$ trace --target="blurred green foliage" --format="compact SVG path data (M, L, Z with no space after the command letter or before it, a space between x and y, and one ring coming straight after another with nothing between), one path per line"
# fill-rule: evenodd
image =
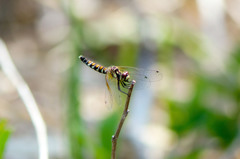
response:
M197 132L197 136L194 143L199 146L190 147L187 154L176 153L169 158L184 159L197 159L201 158L202 153L209 149L208 141L213 139L218 140L214 142L220 143L215 148L224 150L230 146L235 138L236 140L239 129L238 122L239 124L240 100L240 82L239 76L240 60L240 50L239 46L232 54L224 66L226 70L217 70L218 73L210 73L205 71L199 67L201 65L202 59L197 59L190 55L184 51L179 52L185 54L189 61L193 61L197 65L193 68L187 69L186 74L184 78L193 86L191 95L192 97L185 101L179 101L171 98L165 99L168 104L168 111L170 118L170 122L169 126L178 136L179 141L183 140ZM178 48L182 49L181 45L172 43L170 46L168 42L167 48ZM169 64L175 59L169 58ZM180 51L173 53L172 58ZM162 57L167 53L164 50ZM200 141L205 138L205 143ZM226 110L221 110L224 106Z
M8 140L11 133L11 131L7 128L7 124L6 121L2 120L0 120L0 159L2 159L4 155L4 151L6 146L7 140Z
M80 46L79 46L75 43L78 43L80 39L81 40L79 36L77 35L81 35L81 25L80 20L77 24L70 8L68 14L72 25L70 37L72 45L71 44L72 51L70 56L72 60L71 62L72 64L68 71L67 94L67 101L68 101L66 109L66 117L67 115L66 124L67 132L68 134L69 146L71 158L76 159L80 159L85 158L85 151L87 151L87 142L88 142L84 123L79 115L80 104L79 99L80 92L79 91L79 81L78 64L76 59L78 59ZM75 33L77 32L78 34Z

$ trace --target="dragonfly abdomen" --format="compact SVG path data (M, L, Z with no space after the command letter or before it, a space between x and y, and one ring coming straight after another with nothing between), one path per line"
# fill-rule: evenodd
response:
M85 57L81 55L80 54L79 59L89 67L95 70L96 71L97 71L101 73L106 74L107 72L107 68L101 65L94 63L94 62L89 60Z

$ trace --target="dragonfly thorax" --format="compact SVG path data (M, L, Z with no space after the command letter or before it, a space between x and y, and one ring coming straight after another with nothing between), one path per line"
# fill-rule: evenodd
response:
M130 78L129 72L127 71L122 72L118 67L114 66L112 66L110 72L111 70L111 75L115 78L116 78L121 81L125 81L128 82Z

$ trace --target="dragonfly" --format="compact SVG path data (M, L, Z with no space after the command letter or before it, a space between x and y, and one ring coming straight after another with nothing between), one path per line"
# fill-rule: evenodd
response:
M109 92L110 96L112 96L113 92L112 93L111 83L114 83L115 87L117 87L118 91L126 95L128 95L127 91L130 87L134 79L135 82L136 80L136 87L134 88L139 88L139 89L143 88L152 82L161 80L162 76L162 74L157 70L150 70L132 67L126 66L113 66L105 67L92 61L81 55L80 54L79 58L82 62L92 69L102 74L105 74L105 80L107 88Z

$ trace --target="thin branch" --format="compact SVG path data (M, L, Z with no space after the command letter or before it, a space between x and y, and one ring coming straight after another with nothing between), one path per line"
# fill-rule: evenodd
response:
M3 71L16 88L18 92L20 97L24 103L27 110L31 118L34 127L36 132L39 148L39 159L48 159L48 152L47 135L47 131L46 126L42 117L39 110L35 100L28 86L19 73L16 68L12 61L6 46L4 42L0 39L0 67L1 65Z
M116 151L117 141L122 127L124 123L126 117L127 117L129 110L130 109L128 109L131 96L133 88L136 82L133 79L131 86L128 91L127 97L124 110L122 116L121 120L120 121L116 132L112 137L112 154L111 158L114 159L116 158Z

